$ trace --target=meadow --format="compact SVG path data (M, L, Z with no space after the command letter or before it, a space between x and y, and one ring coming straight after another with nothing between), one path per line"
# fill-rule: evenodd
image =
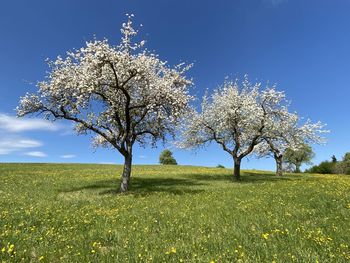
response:
M289 174L277 179L272 173L257 171L243 171L241 182L233 182L230 178L232 171L228 169L182 166L133 166L132 189L128 194L121 195L117 193L122 166L83 164L0 164L0 262L209 262L350 262L350 176L330 175Z

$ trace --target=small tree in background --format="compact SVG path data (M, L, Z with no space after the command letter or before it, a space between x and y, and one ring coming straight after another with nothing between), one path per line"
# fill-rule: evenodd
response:
M332 155L331 157L332 163L337 163L337 159L335 155Z
M303 163L308 164L310 164L311 160L314 156L314 153L311 147L311 146L308 145L304 143L295 150L290 148L286 150L284 157L284 162L295 166L295 168L294 172L297 173L301 173L300 168Z
M163 165L177 165L177 163L174 157L173 158L173 154L170 150L166 149L162 151L159 158L159 163Z
M335 169L334 169L336 173L341 174L345 174L350 175L350 152L348 152L343 156L342 161L337 162L335 165Z

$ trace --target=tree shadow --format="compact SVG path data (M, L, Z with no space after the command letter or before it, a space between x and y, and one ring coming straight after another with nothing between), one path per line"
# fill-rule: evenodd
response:
M291 182L296 181L302 181L300 180L307 181L312 181L316 179L313 177L307 176L303 174L287 173L285 173L281 176L276 176L275 173L262 171L255 171L257 172L249 171L245 171L241 177L240 183L263 183L268 182L289 181Z
M255 172L249 171L242 171L240 180L235 180L232 175L228 174L214 174L210 175L206 174L193 174L183 175L187 178L200 181L224 181L236 183L258 183L284 181L294 181L298 180L305 179L305 177L301 176L286 174L282 176L276 176L274 173L270 172L259 171Z
M176 195L189 194L195 194L205 191L199 188L203 183L191 179L163 177L159 178L150 177L142 178L136 176L132 177L129 191L125 194L136 196L134 197L148 195L154 193L164 192ZM99 180L92 184L79 187L75 187L62 191L66 193L81 191L90 191L99 195L112 195L119 194L119 186L120 182L119 179L111 179L109 180Z
M227 174L215 174L211 175L205 174L185 174L184 177L194 180L199 181L229 181L231 180L231 176Z
M182 174L180 178L166 177L159 175L159 177L147 177L149 176L140 177L136 175L131 178L131 185L129 190L125 195L131 195L135 197L149 195L155 193L161 193L163 192L176 195L191 194L196 194L207 191L203 186L206 186L213 181L232 183L247 184L262 184L267 182L290 181L306 180L311 179L301 175L296 175L286 174L280 177L270 172L256 171L243 171L242 173L241 180L237 181L233 179L232 175L226 173L200 174L190 173L186 174ZM91 184L78 187L72 187L61 192L66 193L84 191L89 193L89 194L102 196L105 195L114 195L119 194L119 186L120 182L118 178L115 179L101 180L95 182Z

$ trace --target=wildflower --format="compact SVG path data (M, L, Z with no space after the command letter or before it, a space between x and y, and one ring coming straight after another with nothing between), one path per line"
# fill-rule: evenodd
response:
M165 252L165 254L170 255L168 254L175 253L176 253L176 248L172 247L171 248L169 251Z
M8 253L11 254L12 254L14 250L14 246L15 245L11 244L8 249Z
M266 241L269 237L269 234L267 233L263 233L262 236Z
M41 256L39 259L39 261L42 261L44 258L44 256Z

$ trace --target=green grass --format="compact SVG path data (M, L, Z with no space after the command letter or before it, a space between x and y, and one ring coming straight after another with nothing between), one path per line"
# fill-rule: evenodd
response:
M231 171L227 169L177 166L134 166L131 192L125 195L117 195L121 166L106 165L52 164L0 164L0 262L137 262L318 262L350 262L350 177L333 175L287 175L278 179L271 173L252 171L243 172L242 182L232 182L230 178Z

